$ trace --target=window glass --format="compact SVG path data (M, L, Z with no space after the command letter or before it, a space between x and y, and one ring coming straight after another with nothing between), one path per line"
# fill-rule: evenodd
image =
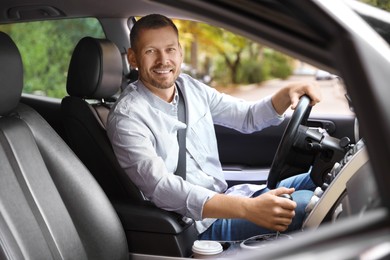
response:
M342 82L336 76L260 44L225 30L206 24L192 21L174 20L179 30L180 42L184 51L184 59L182 71L191 75L222 92L251 101L257 100L267 95L272 94L287 83L292 81L309 80L317 81L323 92L323 101L313 108L313 113L339 114L352 114L349 108Z
M24 67L24 93L34 94L60 98L66 96L66 80L68 68L72 52L78 41L85 36L90 36L100 38L105 38L104 33L98 20L91 18L81 19L58 20L11 24L7 25L0 25L0 31L6 32L14 40L20 51L22 56Z

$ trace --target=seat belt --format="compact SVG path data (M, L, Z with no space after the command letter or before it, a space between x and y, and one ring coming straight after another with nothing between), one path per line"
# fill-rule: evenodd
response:
M180 129L182 130L178 130L177 137L178 138L179 150L178 163L177 168L175 172L175 175L181 176L185 181L186 177L186 129ZM186 110L184 98L178 86L176 88L178 91L179 96L178 111L178 118L181 122L186 123Z
M177 168L175 172L175 175L181 176L185 181L186 177L186 132L187 128L179 130L178 131L177 135L179 147L179 155ZM178 118L181 122L186 123L186 110L185 101L183 96L179 87L176 87L179 95L178 112ZM181 220L188 225L194 223L194 220L185 216L183 216Z

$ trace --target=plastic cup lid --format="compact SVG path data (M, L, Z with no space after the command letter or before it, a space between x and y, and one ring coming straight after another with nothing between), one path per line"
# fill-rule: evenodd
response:
M195 253L203 255L212 255L221 253L223 250L222 246L219 242L206 240L196 240L193 245L192 247L192 251Z

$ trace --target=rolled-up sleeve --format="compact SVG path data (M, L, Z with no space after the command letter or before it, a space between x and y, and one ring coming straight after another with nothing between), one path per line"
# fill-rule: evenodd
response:
M267 127L280 124L284 120L285 116L277 113L274 108L271 100L272 96L267 96L255 102L248 102L229 95L219 93L218 91L199 82L193 83L191 87L195 88L198 87L203 94L208 98L204 100L206 105L210 107L214 124L221 125L245 133L250 133L261 130Z

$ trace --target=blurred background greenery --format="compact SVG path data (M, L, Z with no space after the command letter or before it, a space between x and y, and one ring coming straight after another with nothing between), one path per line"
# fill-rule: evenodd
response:
M4 25L0 25L0 30L10 35L17 45L21 53L24 65L24 87L23 92L59 98L66 96L66 82L67 72L72 52L78 41L85 36L91 36L100 38L104 38L104 34L100 25L96 19L89 18L87 19L80 19L58 20L39 22L24 23Z

